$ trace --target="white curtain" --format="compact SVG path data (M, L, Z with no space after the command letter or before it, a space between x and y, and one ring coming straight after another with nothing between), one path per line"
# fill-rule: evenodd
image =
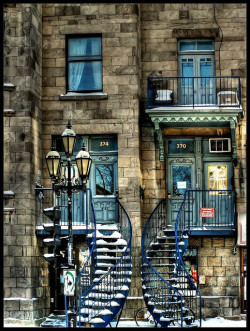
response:
M70 63L69 64L69 89L72 90L78 90L85 64L84 62L74 62ZM73 57L82 56L86 54L86 51L88 39L78 38L72 38L74 39L69 39L69 43L68 47L69 51L69 58Z
M101 89L102 65L102 61L90 61L86 62L69 62L69 90L79 90L84 89L88 90L95 89ZM100 37L86 38L73 38L69 40L69 59L79 59L83 57L87 57L89 59L101 59L101 41ZM81 80L83 73L85 77L84 85L80 87Z

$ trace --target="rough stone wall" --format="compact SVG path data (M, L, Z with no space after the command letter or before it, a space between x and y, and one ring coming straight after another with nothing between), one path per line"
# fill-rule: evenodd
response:
M246 70L246 4L215 4L215 13L213 4L202 3L190 4L186 3L180 4L146 3L141 5L141 27L142 33L141 44L142 54L141 71L142 113L146 108L147 76L178 77L178 63L177 44L178 38L196 38L213 37L215 41L216 76L240 76L242 87L242 99L241 104L245 113L236 130L237 140L237 152L239 161L234 170L234 177L237 196L237 211L246 212ZM209 238L203 242L204 246L199 248L199 274L205 275L206 284L201 286L201 291L205 296L203 303L204 309L203 314L207 316L223 315L231 315L239 312L239 283L239 248L236 255L231 254L235 244L235 238ZM143 184L145 188L145 198L143 202L143 221L144 223L155 207L160 198L164 198L166 183L165 162L160 162L158 143L153 126L147 115L143 114L142 133L142 166ZM210 296L219 296L225 296L224 300L213 300ZM221 66L219 68L219 58Z
M41 63L42 58L41 47L42 40L41 29L41 5L23 4L7 4L4 8L4 47L3 51L4 57L4 276L5 318L9 318L25 320L36 320L46 313L45 293L47 280L39 248L39 241L35 233L35 215L34 188L38 171L41 167L40 151L41 147Z
M49 150L51 143L51 134L61 135L64 130L68 120L71 119L72 127L78 135L99 134L117 134L118 140L118 161L119 193L122 198L122 203L129 215L133 226L133 277L130 296L137 296L141 288L139 275L140 269L140 260L138 255L141 233L140 222L141 218L139 188L141 181L139 141L139 104L140 82L140 30L139 5L135 4L43 4L43 143L43 160ZM59 94L66 94L66 87L65 70L66 66L65 55L65 34L87 34L102 33L103 81L103 93L107 93L108 98L103 100L59 100ZM43 162L43 186L49 186L50 182Z
M205 276L204 284L200 284L199 288L203 296L203 309L202 314L206 317L225 316L240 315L239 289L240 283L239 275L240 261L240 257L239 250L236 250L236 254L233 254L233 248L235 245L235 238L223 238L219 237L205 238L206 237L200 239L201 244L198 248L198 274Z
M245 111L245 117L241 120L237 129L237 151L239 159L239 163L235 169L235 184L238 204L237 205L238 211L246 211L246 5L241 3L230 4L220 3L215 5L215 17L214 14L214 5L201 3L189 4L185 3L181 4L146 3L140 5L141 11L141 47L142 51L141 72L142 109L146 109L147 76L178 77L177 46L177 38L194 38L215 37L215 50L216 76L240 76L242 87L242 106ZM144 165L149 156L154 163L153 169L156 170L160 167L156 165L157 159L153 146L152 154L148 150L148 144L142 143L142 165L145 190L145 196L155 196L154 190L159 190L160 186L159 181L164 180L165 176L164 171L158 173L156 182L156 175L157 171L153 171L149 174ZM152 141L156 140L153 135L154 130L148 128L153 126L144 115L142 141L148 140L150 131ZM148 201L145 201L144 210L145 215L152 211L155 205L155 201L153 199L151 209L148 205ZM219 58L220 56L221 71L219 67ZM162 193L160 197L164 197Z

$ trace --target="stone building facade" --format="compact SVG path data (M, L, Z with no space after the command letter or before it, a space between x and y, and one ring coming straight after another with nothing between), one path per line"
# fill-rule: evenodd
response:
M88 137L112 135L118 141L118 182L119 194L132 222L133 230L133 273L131 290L122 316L131 318L143 304L141 287L140 264L141 233L146 221L160 199L167 197L168 173L165 159L161 159L161 139L166 139L166 134L160 134L147 111L147 77L178 77L178 40L214 40L215 76L239 76L241 84L241 105L245 115L235 128L237 163L234 168L234 187L237 193L237 211L244 215L246 208L246 3L218 4L131 3L89 4L28 4L5 4L4 9L4 297L5 319L39 322L50 312L50 294L48 266L43 257L44 250L42 239L36 235L35 184L41 173L44 187L51 185L46 169L45 158L52 143L52 136L61 135L69 118L76 134ZM220 315L225 316L241 313L240 270L240 249L236 236L218 236L195 236L191 238L192 246L197 248L199 275L205 276L205 283L199 285L203 296L203 315L208 317ZM67 64L66 37L76 35L95 35L102 36L102 93L67 93Z

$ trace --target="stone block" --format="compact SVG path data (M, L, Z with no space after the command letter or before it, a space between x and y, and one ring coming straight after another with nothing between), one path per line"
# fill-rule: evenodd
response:
M220 267L221 265L221 257L208 257L207 259L207 263L209 267L213 266L216 267Z
M227 276L225 275L229 276L226 274L226 268L224 267L217 267L215 268L214 269L214 276Z
M211 308L216 308L220 307L219 298L207 298L205 299L204 297L204 307Z
M212 238L212 246L215 247L224 247L225 243L225 239L223 238Z

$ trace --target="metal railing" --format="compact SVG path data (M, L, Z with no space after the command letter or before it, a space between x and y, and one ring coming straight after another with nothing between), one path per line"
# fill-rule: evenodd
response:
M185 107L189 106L194 108L196 106L208 107L209 106L234 107L240 107L241 103L241 86L240 77L236 76L220 76L216 77L147 77L147 109L158 107Z
M104 326L111 322L122 309L125 303L129 290L132 272L131 257L132 224L129 217L123 206L122 206L117 198L118 209L117 222L119 225L119 230L122 239L126 244L123 251L120 255L116 255L118 258L117 262L105 273L99 276L100 278L93 282L94 272L97 268L97 254L95 249L92 254L92 265L89 270L92 284L87 288L86 286L82 286L79 281L81 277L78 277L78 299L78 326L83 327L89 324L90 320L100 315L103 310L104 317L105 315L105 311L111 311L113 315L107 315L105 318L105 322ZM95 243L91 242L92 251ZM119 302L119 305L114 305L114 302Z
M43 213L43 209L48 208L54 206L59 206L61 211L61 215L60 226L68 226L68 200L67 193L62 192L57 196L54 191L50 188L42 187L35 188L36 196L36 225L40 226L47 221L47 217ZM90 209L90 191L91 190L87 189L86 194L81 191L72 191L72 226L88 226Z
M201 327L201 294L188 273L182 260L182 257L188 245L187 239L185 243L186 232L182 231L182 220L185 213L184 208L185 202L183 201L178 213L174 229L176 250L173 256L174 261L172 265L168 268L162 274L153 267L146 255L147 250L156 242L157 236L161 234L163 229L167 229L166 218L166 203L164 198L158 204L150 216L143 230L141 243L142 247L142 273L144 298L148 296L154 303L158 307L163 311L163 315L174 323L178 324L182 327L187 314L195 320L199 319L199 323ZM153 315L154 309L152 305L148 305L147 299L145 301L151 314L157 319L157 315ZM174 273L170 272L174 270ZM169 280L164 278L170 278Z
M196 286L193 277L189 273L186 268L183 261L182 257L188 245L187 240L185 243L185 238L187 238L188 231L185 231L185 195L184 193L184 198L178 212L175 224L175 230L176 252L176 256L178 260L175 277L178 278L178 289L182 296L185 303L185 306L188 310L193 316L195 321L199 319L200 328L202 321L201 319L202 317L201 308L202 310L201 293ZM181 326L183 326L183 315L181 321Z
M186 190L184 195L183 208L182 206L183 214L182 219L180 225L179 223L180 230L190 232L190 230L236 230L236 212L235 208L236 204L236 194L234 190Z
M92 194L90 189L87 189L86 194L88 191L89 200L90 198L89 219L88 229L87 233L91 235L90 239L92 244L87 246L90 248L86 250L85 254L82 254L82 261L80 261L81 265L79 267L80 270L76 278L75 283L75 295L74 299L77 302L78 299L83 292L87 291L88 287L89 289L93 283L94 273L94 267L93 262L95 253L96 245L96 232L97 230L95 213L94 206L92 200ZM65 296L65 306L66 326L67 328L69 323L68 318L69 301L69 297Z
M182 294L165 279L152 265L146 255L151 244L155 242L157 237L161 231L167 227L166 218L166 200L162 199L158 204L151 214L144 227L141 240L142 252L142 274L143 284L142 289L144 294L144 298L148 296L160 309L164 311L163 316L167 317L167 318L172 316L177 320L181 319L183 305ZM151 314L153 315L153 306L148 305L146 301L145 301ZM145 289L150 285L150 290ZM167 277L171 279L171 276Z

